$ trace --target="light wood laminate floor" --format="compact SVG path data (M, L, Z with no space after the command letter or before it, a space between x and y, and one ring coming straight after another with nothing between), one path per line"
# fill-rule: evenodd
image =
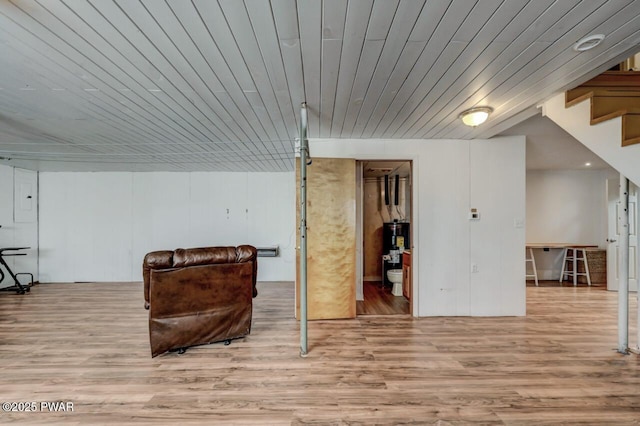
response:
M403 296L394 296L390 287L384 287L380 281L364 281L363 284L364 301L357 301L356 311L358 315L382 315L409 314L409 301Z
M148 342L147 313L143 308L141 283L85 283L81 284L40 284L27 295L0 293L0 400L5 401L73 401L74 412L0 413L0 423L85 425L90 424L284 424L456 424L474 422L485 424L637 424L640 419L640 362L637 356L616 353L617 294L596 287L527 287L528 316L513 318L414 318L407 316L363 316L353 320L310 322L308 358L300 358L298 324L293 318L294 285L290 283L259 283L259 296L255 299L252 334L227 346L216 344L191 349L181 356L175 353L151 359ZM630 305L635 313L635 296Z

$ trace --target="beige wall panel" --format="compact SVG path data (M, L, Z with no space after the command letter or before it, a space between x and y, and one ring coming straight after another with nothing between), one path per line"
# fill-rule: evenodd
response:
M381 195L381 187L384 186L384 181L376 180L366 180L364 184L364 189L363 230L364 234L363 238L364 246L364 277L368 279L375 277L381 277L381 262L383 237L382 233L383 221L381 214L381 209L385 207Z
M308 319L327 319L354 318L356 314L355 287L356 256L355 173L355 159L346 159L313 158L313 164L307 168L307 315ZM300 220L299 163L296 164L297 205L296 209L297 224ZM296 316L299 317L299 249L297 254L296 293ZM297 241L299 242L300 229L297 229Z

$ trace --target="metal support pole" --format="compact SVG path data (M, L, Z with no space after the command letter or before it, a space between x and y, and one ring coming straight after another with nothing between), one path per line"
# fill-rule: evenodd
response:
M304 357L308 352L307 343L307 242L306 209L307 205L306 196L306 183L307 175L306 170L309 152L308 148L307 131L307 114L306 103L302 103L301 108L300 133L300 232L300 355Z
M636 332L637 330L636 343L634 353L640 355L640 289L636 291L637 307L637 325ZM640 256L636 249L635 256L636 267L635 270L640 272ZM638 216L638 212L636 210L634 217L635 221L635 229L637 230L638 225L640 225L640 220ZM634 190L637 201L640 195L640 188L638 185L634 185ZM637 272L636 275L637 278Z
M628 196L629 182L627 178L621 174L620 177L620 188L618 218L618 224L620 232L619 239L619 269L618 274L619 278L618 295L618 352L625 354L628 353L629 289L629 225Z
M637 307L637 323L636 332L637 330L635 353L640 355L640 289L636 291ZM640 253L639 255L636 249L636 254L635 258L636 264L636 271L640 271ZM638 225L640 224L640 220L638 219L638 215L637 211L635 216L636 222L636 230ZM635 190L638 191L638 189Z

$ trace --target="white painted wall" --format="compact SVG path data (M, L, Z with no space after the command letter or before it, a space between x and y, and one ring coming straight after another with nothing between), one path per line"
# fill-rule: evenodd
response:
M525 266L522 253L526 242L525 235L525 148L525 137L517 137L498 140L480 141L470 141L470 182L469 207L478 209L480 220L469 222L470 228L469 242L470 252L470 262L478 265L478 273L470 273L470 315L524 315L526 310L526 295Z
M527 215L526 238L529 243L547 243L552 242L596 245L606 250L607 226L607 217L606 180L611 174L611 170L528 170L526 176L526 211ZM547 280L558 279L561 271L563 254L563 250L553 250L547 251L535 250L535 258L539 279Z
M14 234L13 227L14 223L13 218L13 210L14 206L13 199L13 168L4 165L0 165L0 226L0 247L8 247L14 245Z
M41 282L103 281L140 281L142 260L147 252L155 250L208 246L251 244L256 246L279 245L280 257L259 259L258 276L259 281L295 280L295 232L290 229L295 220L295 179L292 173L51 173L41 172L40 177L40 255Z
M413 227L412 268L414 284L414 313L419 316L524 315L526 308L524 251L525 243L525 228L515 226L516 222L525 223L525 137L505 137L488 140L354 140L314 139L309 142L312 157L349 158L365 160L413 160L414 184L412 188ZM469 208L477 208L481 216L479 221L473 222L468 219ZM478 264L478 273L471 273L471 263Z
M0 164L0 247L32 247L28 250L20 251L27 256L7 256L5 259L14 273L27 272L34 274L34 280L38 281L38 220L31 222L15 222L14 217L14 209L15 205L14 194L15 174L17 170L33 176L37 184L37 172L27 171ZM0 287L5 287L13 284L11 277L4 270L5 278ZM25 277L18 277L23 284L29 280Z
M614 168L625 175L629 180L640 186L640 144L621 147L621 137L622 129L620 117L594 125L590 125L590 102L586 100L569 108L565 108L564 93L560 93L547 101L543 105L543 113L579 141Z

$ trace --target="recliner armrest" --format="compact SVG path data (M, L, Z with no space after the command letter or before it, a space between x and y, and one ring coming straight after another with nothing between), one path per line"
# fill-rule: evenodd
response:
M151 269L165 269L173 267L173 251L167 250L163 250L161 251L154 251L145 255L143 262L143 271L144 291L145 309L149 309L149 297L150 273Z

